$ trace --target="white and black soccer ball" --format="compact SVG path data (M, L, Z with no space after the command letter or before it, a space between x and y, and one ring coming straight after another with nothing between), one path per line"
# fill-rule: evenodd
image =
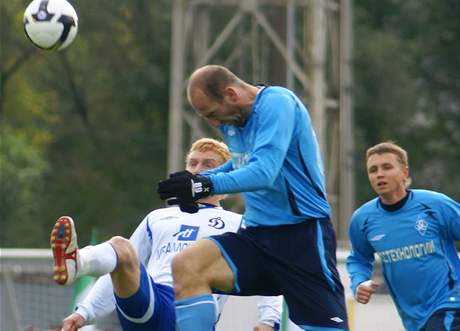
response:
M33 0L25 10L23 22L26 35L33 44L41 49L52 50L61 50L69 46L72 42L77 34L78 28L78 17L76 12L72 5L67 0Z

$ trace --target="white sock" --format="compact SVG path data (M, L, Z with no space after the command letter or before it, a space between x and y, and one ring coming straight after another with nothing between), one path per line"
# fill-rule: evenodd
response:
M78 276L89 275L96 276L100 276L109 273L113 271L117 265L118 259L117 254L113 247L108 242L104 242L104 243L93 246L87 246L83 248L78 250Z

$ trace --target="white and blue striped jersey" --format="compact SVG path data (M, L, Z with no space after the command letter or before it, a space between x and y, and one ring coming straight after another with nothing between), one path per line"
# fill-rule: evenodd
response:
M322 161L317 141L308 111L300 100L288 89L281 87L265 87L258 93L252 106L252 110L244 126L224 125L219 126L232 155L232 159L222 166L205 173L210 176L215 194L242 192L245 203L244 226L268 226L299 223L307 219L330 218L330 208L326 198L326 192Z
M177 207L173 207L155 210L149 213L139 225L130 238L131 242L135 249L139 260L145 267L148 273L153 279L155 283L173 287L173 281L171 271L171 263L174 256L197 240L201 238L228 232L236 232L240 226L241 220L241 215L216 207L208 205L200 205L199 212L192 214L183 212ZM115 310L115 300L110 275L100 277L82 303L78 304L77 311L89 322L109 314ZM260 321L267 324L279 323L282 306L282 297L260 297L264 309L260 311ZM218 305L218 313L219 315L228 296L214 295Z
M351 287L354 294L360 283L372 278L374 255L378 255L382 264L383 274L406 330L411 331L418 331L435 311L441 308L460 308L460 265L454 241L460 239L460 204L440 193L424 190L409 190L407 200L399 209L392 211L383 208L379 198L373 199L362 206L353 214L349 231L352 248L351 254L347 260L347 268L351 278Z

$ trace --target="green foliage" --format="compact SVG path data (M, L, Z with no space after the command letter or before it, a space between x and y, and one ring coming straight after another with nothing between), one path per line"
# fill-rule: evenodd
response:
M165 176L169 82L171 1L131 1L109 0L73 2L79 16L79 32L73 44L65 51L58 53L38 50L23 36L22 15L29 0L15 0L0 3L0 191L0 220L2 227L0 246L48 247L49 231L56 218L66 213L76 220L81 243L88 243L92 227L100 228L100 241L114 234L128 235L148 211L161 205L155 192L156 181ZM354 2L354 88L357 191L357 202L361 203L373 196L367 181L364 158L366 148L383 140L391 139L401 144L409 152L415 186L440 190L460 200L460 175L457 171L460 155L460 63L460 2L456 0L409 0L369 1L359 0ZM223 11L211 19L224 22L229 13Z
M169 1L140 1L130 3L119 1L78 2L75 6L79 17L80 30L73 44L63 52L48 52L35 49L23 35L22 14L28 2L15 1L2 11L2 54L1 69L3 90L0 111L2 125L10 127L13 136L21 133L29 138L22 141L24 150L39 153L47 171L41 170L35 162L29 166L36 169L36 189L33 202L8 199L9 212L1 215L1 223L11 225L13 236L0 236L0 246L23 246L48 247L49 231L56 218L64 214L71 215L76 221L82 243L89 242L90 230L95 226L100 227L101 241L114 234L129 235L148 210L161 206L155 191L156 182L165 175L168 82L169 72L169 38L165 37L169 32ZM32 195L30 188L21 183L16 190L27 197ZM23 229L29 229L27 240L17 241L17 236ZM10 155L4 155L9 162L14 162ZM9 147L12 137L4 143ZM8 182L7 189L14 185Z
M455 166L460 160L460 151L457 147L460 143L460 97L458 93L460 86L460 22L458 18L460 14L460 1L414 0L400 1L394 0L381 2L371 1L357 1L355 9L355 105L357 155L357 178L358 204L372 197L365 173L364 156L366 148L384 140L392 140L402 145L409 153L414 187L419 187L443 191L459 201L460 176Z
M43 191L43 177L48 167L47 163L40 150L31 143L29 138L18 132L15 132L7 127L2 127L0 134L0 218L2 226L2 230L0 233L0 242L4 245L18 245L22 246L26 245L35 244L34 236L42 231L40 224L37 220L37 216L36 212L39 208L40 196Z

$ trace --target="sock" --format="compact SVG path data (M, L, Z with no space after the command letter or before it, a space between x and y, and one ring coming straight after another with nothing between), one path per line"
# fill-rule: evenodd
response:
M104 243L93 246L87 246L83 248L78 250L78 276L88 275L99 276L112 272L115 268L117 266L118 258L117 254L112 245L105 241Z
M214 328L216 313L215 301L211 293L206 295L194 296L189 298L175 301L176 309L176 320L180 331L194 331L198 330L203 331L212 331Z

